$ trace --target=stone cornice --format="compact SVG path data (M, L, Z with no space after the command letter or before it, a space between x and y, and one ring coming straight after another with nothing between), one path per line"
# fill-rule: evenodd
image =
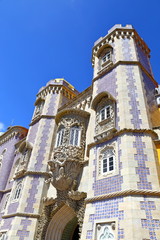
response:
M127 189L129 190L118 191L120 192L115 192L103 195L93 197L85 199L85 203L89 203L97 201L99 201L112 198L119 197L132 196L139 195L152 196L156 197L154 196L160 197L160 191L147 190Z
M28 129L25 128L20 126L12 126L14 127L10 127L5 133L0 136L0 145L8 141L12 138L18 135L19 133L21 136L20 135L20 139L22 135L24 138L27 134L28 130Z
M7 193L11 191L11 187L10 189L2 190L0 190L0 193Z
M90 149L97 145L102 143L106 141L108 141L116 137L120 136L124 134L133 133L142 133L147 134L151 136L153 140L158 139L158 137L157 133L150 129L129 129L125 128L121 130L116 132L112 132L107 136L101 139L96 141L97 142L93 142L87 145L87 151L86 153L88 158L89 156Z
M62 94L70 99L72 99L77 95L77 91L75 91L63 85L49 84L49 85L43 88L37 95L37 99L41 98L44 99L46 95L51 94L49 93L55 94L55 93L59 94L57 93L62 93ZM70 97L68 96L70 95ZM69 95L68 94L69 92Z
M58 124L58 123L63 116L70 114L80 115L81 116L87 118L90 116L90 113L79 109L69 108L67 108L63 110L59 112L58 112L55 118L56 123Z
M37 175L47 177L45 176L50 177L50 174L48 172L34 171L27 171L25 172L24 172L20 175L14 177L14 179L16 179L24 177L30 175Z
M39 214L25 213L18 212L16 213L5 215L2 216L3 219L14 217L27 217L34 218L38 218L41 216Z
M99 75L95 77L92 81L94 82L100 78L104 75L109 72L115 68L120 65L138 65L145 73L151 80L155 85L155 87L158 87L158 84L151 74L149 73L139 61L119 61L109 67L103 71L101 72L103 73L97 74Z
M36 118L33 118L32 122L28 125L31 126L38 122L40 119L53 119L56 117L52 115L41 115L37 116Z
M121 39L129 38L127 39L133 38L135 41L141 48L145 54L149 57L150 57L150 50L147 45L134 29L130 28L116 28L110 33L104 37L93 47L92 52L92 65L94 66L95 57L100 48L102 48L104 45L113 43L116 37L117 38L123 38Z

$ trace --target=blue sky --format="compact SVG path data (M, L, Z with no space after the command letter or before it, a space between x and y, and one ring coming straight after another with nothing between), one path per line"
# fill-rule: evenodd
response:
M159 47L160 41L160 11L159 13L160 5L159 0L146 1L142 0L136 0L132 1L126 0L33 0L0 0L0 132L5 131L8 126L13 125L19 125L28 127L32 116L36 94L41 87L45 85L49 80L54 78L63 77L73 85L81 92L91 84L92 77L91 54L93 44L99 37L104 36L111 27L116 24L132 24L151 49L151 62L155 78L160 83L160 67L159 69L160 55Z

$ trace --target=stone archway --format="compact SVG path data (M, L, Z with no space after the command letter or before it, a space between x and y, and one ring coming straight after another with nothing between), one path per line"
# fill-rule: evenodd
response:
M66 226L63 232L61 240L79 240L79 227L77 219L77 217L74 217Z
M64 205L64 206L60 208L61 209L57 211L50 222L46 233L45 240L72 240L72 236L75 234L75 230L77 226L77 220L75 212L74 213L73 209L66 205ZM71 231L68 230L71 229Z

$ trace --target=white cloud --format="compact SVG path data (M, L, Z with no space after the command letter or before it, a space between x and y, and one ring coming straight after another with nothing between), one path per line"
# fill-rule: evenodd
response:
M0 132L5 130L5 126L1 121L0 124Z

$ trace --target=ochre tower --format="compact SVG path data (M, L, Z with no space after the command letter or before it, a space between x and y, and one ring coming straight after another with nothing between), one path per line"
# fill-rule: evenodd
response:
M145 43L131 25L115 25L106 36L99 39L95 42L92 52L93 78L92 85L80 94L65 79L54 79L47 83L46 87L41 88L37 95L33 117L28 131L21 127L12 127L0 137L0 181L0 188L0 208L1 212L0 219L0 240L105 240L110 239L119 240L123 239L128 240L160 240L160 191L159 178L160 173L158 157L156 146L159 147L160 117L157 101L159 94L158 84L154 79L150 64L150 51Z

